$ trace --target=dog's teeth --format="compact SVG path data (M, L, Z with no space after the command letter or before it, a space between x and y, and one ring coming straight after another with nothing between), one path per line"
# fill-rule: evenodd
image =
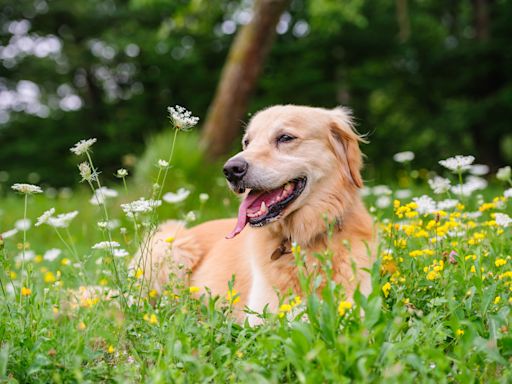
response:
M263 200L261 204L260 211L263 215L264 214L268 212L268 209L264 201Z
M293 190L293 186L292 183L287 183L284 188L284 191L288 194Z

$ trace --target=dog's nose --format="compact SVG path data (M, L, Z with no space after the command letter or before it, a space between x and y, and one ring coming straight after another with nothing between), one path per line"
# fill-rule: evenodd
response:
M224 166L223 170L224 174L228 181L232 182L236 182L241 181L246 174L248 169L249 164L244 159L240 158L235 158L228 160Z

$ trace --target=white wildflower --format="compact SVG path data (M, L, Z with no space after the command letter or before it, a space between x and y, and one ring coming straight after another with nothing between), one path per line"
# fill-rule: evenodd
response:
M468 155L470 156L455 155L457 156L443 160L439 160L439 164L455 173L461 173L467 170L469 170L471 165L475 159L474 156Z
M27 194L43 193L42 189L38 186L30 184L18 183L15 184L10 187L14 190L19 192L23 194Z
M455 208L459 202L458 200L454 199L446 199L439 202L438 201L437 208L439 210L449 210Z
M176 193L169 192L167 193L163 196L163 200L168 203L178 203L183 201L190 195L190 191L184 188L179 188Z
M507 181L511 179L512 171L511 167L509 166L499 168L496 175L497 179L503 181Z
M4 239L10 238L18 233L18 229L14 229L16 228L9 230L0 234L0 236Z
M104 204L107 198L114 198L118 196L118 192L116 190L110 189L106 187L102 187L95 190L93 195L90 200L90 203L94 205L100 205Z
M209 199L209 195L206 193L202 193L199 195L199 199L201 203L205 203Z
M120 226L119 220L113 219L114 220L106 221L101 221L97 223L97 224L100 229L104 229L113 230Z
M475 191L480 190L487 189L488 183L485 179L475 176L469 176L464 184L460 185L455 185L451 187L452 193L465 196L471 196Z
M36 223L35 226L37 227L48 222L49 219L53 216L55 212L55 208L50 208L50 209L46 211L38 218Z
M72 152L76 155L81 155L88 152L90 148L97 140L96 138L90 138L92 139L82 140L75 144L70 150Z
M373 186L372 192L375 196L386 195L390 195L392 194L392 190L386 185L378 185L374 187Z
M482 176L487 175L490 171L490 169L488 165L482 164L474 164L470 167L469 172L471 174L477 176Z
M123 178L127 176L128 176L128 171L126 169L122 168L121 168L119 169L118 169L115 175L115 176L119 178Z
M464 215L465 218L472 219L476 219L482 216L483 214L483 213L479 211L474 211L476 212L466 212Z
M403 151L405 152L400 152L393 155L393 160L400 163L404 163L412 161L415 157L415 154L411 151Z
M26 262L32 260L35 256L35 252L34 252L30 250L26 250L25 252L21 252L15 257L15 261L18 262Z
M20 231L26 231L30 229L31 227L31 220L29 219L21 219L15 222L15 228Z
M164 169L168 167L169 167L169 162L165 160L159 159L158 161L158 165L159 167Z
M55 228L67 228L72 220L77 216L79 212L77 211L72 211L72 212L60 214L55 217L51 217L47 219L47 224Z
M426 195L424 195L418 198L413 198L413 201L417 204L417 208L416 209L419 214L424 215L422 214L427 214L435 212L437 209L435 201L430 197Z
M169 116L173 125L177 129L185 131L193 127L198 123L199 119L198 117L192 116L192 113L183 107L177 105L174 107L168 107Z
M429 185L435 194L440 194L448 192L450 189L451 183L450 185L450 180L439 176L435 176L433 179L429 179L428 182Z
M129 254L126 250L122 249L114 249L112 253L114 257L116 257L120 258L128 256Z
M95 171L97 170L92 170L88 162L83 162L78 165L80 175L82 178L81 182L85 181L90 182L97 180L98 172Z
M53 248L46 251L43 257L43 259L48 261L51 262L58 258L60 255L62 251L59 249Z
M395 191L395 195L397 199L407 199L411 197L412 195L412 194L411 190L407 189L400 189Z
M128 217L132 217L137 214L142 213L146 213L150 212L155 208L161 206L162 202L161 200L157 200L140 198L141 199L125 204L121 204L122 209Z
M185 217L185 221L190 222L192 222L196 220L196 216L194 212L193 211L189 211L186 215Z
M512 188L510 188L504 191L504 197L508 198L512 198Z
M495 220L497 225L504 227L508 227L512 222L512 218L510 218L507 214L501 213L496 213L494 214L494 218Z
M372 192L370 187L365 186L359 190L359 192L360 196L365 197L370 196Z
M94 244L92 247L92 249L108 249L117 248L121 245L118 242L114 241L105 241Z
M391 202L391 198L388 196L379 196L376 201L375 204L377 207L382 209L387 207L390 206Z

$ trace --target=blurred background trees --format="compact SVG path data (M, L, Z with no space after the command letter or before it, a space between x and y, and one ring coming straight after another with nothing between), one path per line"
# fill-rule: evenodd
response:
M204 120L234 36L252 17L252 1L164 0L3 0L0 12L0 182L25 180L59 186L70 185L76 181L75 163L68 148L81 138L97 137L101 145L95 146L95 157L107 176L120 166L135 167L150 137L168 129L165 106L177 104L184 105ZM512 2L504 0L443 1L425 0L292 0L276 26L277 36L253 93L244 121L255 111L271 104L292 103L329 107L344 104L354 109L360 133L368 133L371 143L363 149L368 154L366 178L383 179L389 171L392 153L404 150L415 151L417 165L431 167L438 159L459 153L476 155L478 161L496 168L512 161L512 49ZM226 138L234 152L240 145Z

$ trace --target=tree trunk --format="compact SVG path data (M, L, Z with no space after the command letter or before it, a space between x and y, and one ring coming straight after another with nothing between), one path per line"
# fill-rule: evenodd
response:
M255 0L252 20L239 31L232 45L226 62L213 100L210 106L203 129L201 144L205 149L207 156L212 159L220 157L228 152L233 142L239 134L241 123L244 117L251 95L261 71L266 57L272 45L275 35L275 29L281 15L291 0Z

